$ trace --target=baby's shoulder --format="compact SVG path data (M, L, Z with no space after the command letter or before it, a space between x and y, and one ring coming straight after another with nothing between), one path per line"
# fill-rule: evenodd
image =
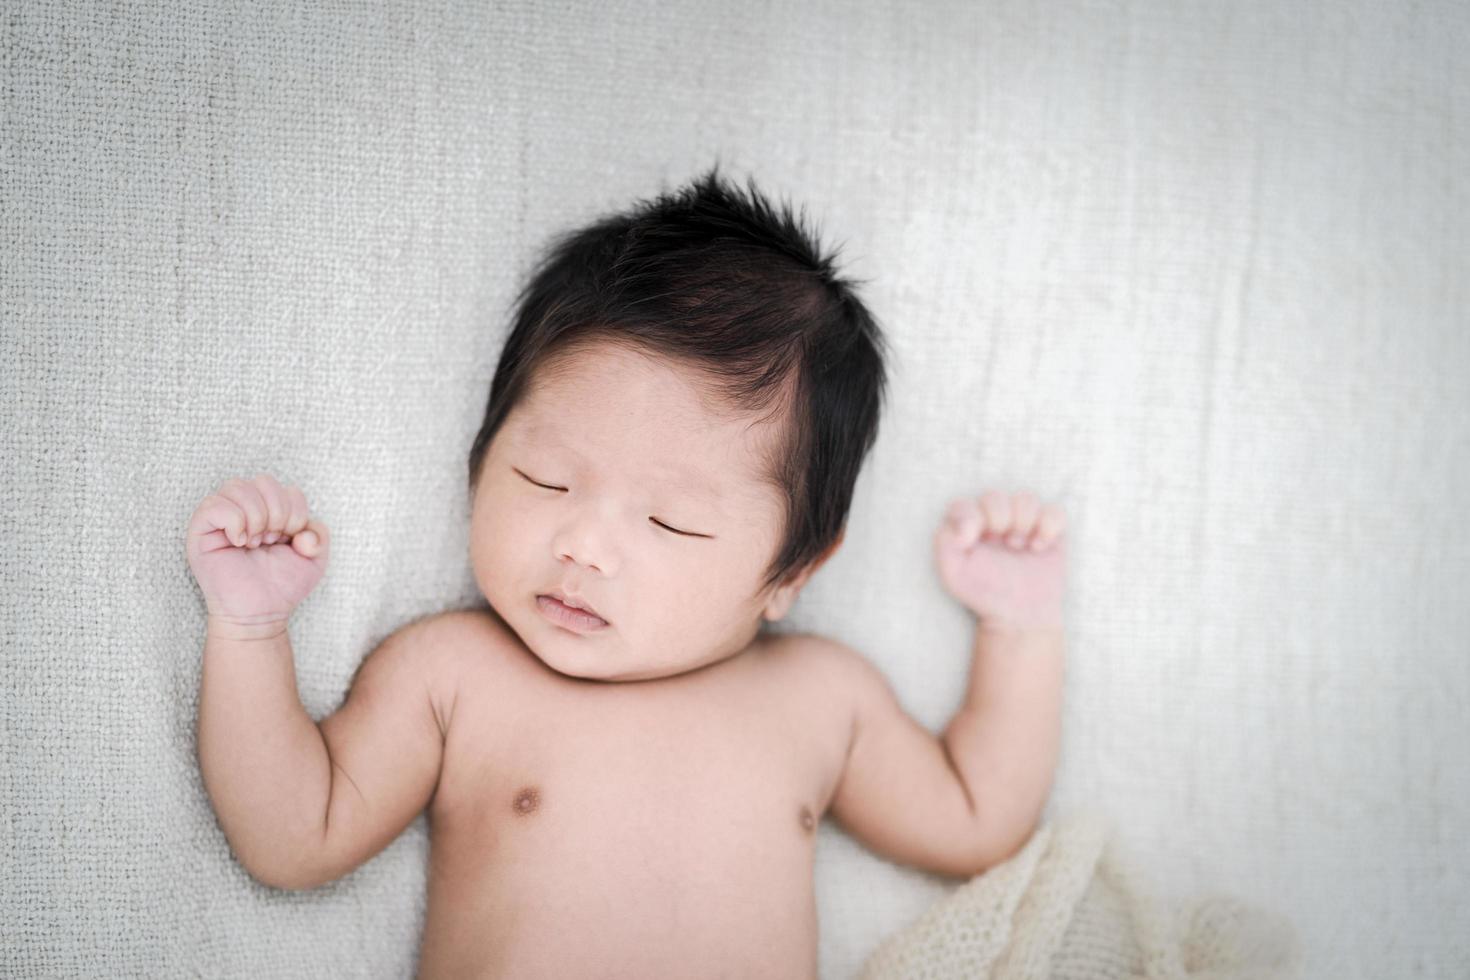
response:
M767 659L773 669L785 672L790 680L809 690L822 692L825 700L854 702L868 695L874 686L886 684L886 679L879 669L859 651L837 639L812 632L790 632L768 635L765 640L768 654Z
M519 637L491 607L470 607L442 612L434 617L440 625L441 632L446 636L445 653L461 671L479 669L497 670L515 667L528 653Z
M420 637L419 647L425 652L427 678L436 702L447 717L463 690L493 679L501 689L514 683L517 675L524 670L525 649L518 636L491 608L471 607L438 612L422 617L412 625Z
M823 778L829 801L852 748L859 721L888 685L885 675L859 651L838 639L813 633L788 633L770 637L765 643L764 658L768 672L764 686L768 704L780 705L790 722L786 729L814 732L825 764Z

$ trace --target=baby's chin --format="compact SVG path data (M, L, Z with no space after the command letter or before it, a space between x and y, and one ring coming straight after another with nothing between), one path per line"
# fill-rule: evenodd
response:
M550 669L569 678L609 683L628 683L663 679L689 672L701 665L631 664L624 661L603 660L595 661L585 658L570 657L545 654L533 647L532 652Z
M550 669L569 678L613 683L655 680L677 676L699 669L715 661L709 658L692 657L666 662L656 662L629 656L623 644L612 640L608 629L591 635L537 636L523 638L529 650Z

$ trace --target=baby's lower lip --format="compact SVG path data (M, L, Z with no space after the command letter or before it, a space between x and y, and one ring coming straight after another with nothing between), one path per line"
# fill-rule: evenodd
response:
M606 627L608 622L595 615L569 606L550 596L538 595L536 600L539 608L547 618L558 624L574 630L589 632Z

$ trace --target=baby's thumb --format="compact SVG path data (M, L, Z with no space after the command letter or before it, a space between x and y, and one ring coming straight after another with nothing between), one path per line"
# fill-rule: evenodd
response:
M310 558L316 558L326 554L329 546L329 534L326 526L316 519L309 519L305 528L295 534L292 539L292 545L302 556Z

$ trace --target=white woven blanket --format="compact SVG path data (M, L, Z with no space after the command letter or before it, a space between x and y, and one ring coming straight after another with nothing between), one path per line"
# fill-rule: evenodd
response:
M966 883L928 909L920 919L886 941L865 964L861 980L1075 980L1285 980L1298 974L1296 934L1287 922L1223 895L1163 905L1118 843L1105 817L1088 810L1042 826L1016 856Z
M789 625L839 637L876 662L919 723L941 731L964 693L974 618L939 588L927 543L947 499L969 489L1030 486L1068 506L1075 556L1058 806L1103 805L1162 893L1196 895L1206 881L1291 920L1307 978L1470 977L1470 600L1470 286L1470 4L1454 0L1064 0L1058 3L880 0L766 4L433 0L388 4L118 0L104 4L19 0L0 19L0 977L402 978L411 975L424 921L429 827L421 819L354 874L312 894L283 894L251 880L232 857L201 782L194 736L205 608L182 555L187 515L225 477L266 471L300 486L335 534L333 567L291 622L300 695L315 719L338 707L364 654L408 619L481 599L467 560L465 465L521 277L550 236L721 160L819 220L895 342L893 399L856 495L845 544L801 595ZM882 860L824 821L815 866L821 980L852 980L877 945L955 887Z

